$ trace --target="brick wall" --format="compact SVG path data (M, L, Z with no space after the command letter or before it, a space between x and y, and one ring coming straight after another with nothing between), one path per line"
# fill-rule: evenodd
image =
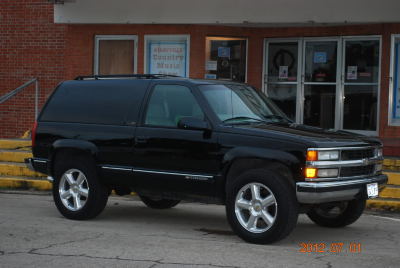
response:
M64 74L65 32L66 27L62 25L54 25L53 20L53 5L46 0L26 0L22 1L10 0L0 0L0 96L23 84L34 77L39 79L41 93L40 100L41 105L59 81L63 80ZM0 137L18 137L31 127L34 121L34 86L30 86L10 100L0 105Z

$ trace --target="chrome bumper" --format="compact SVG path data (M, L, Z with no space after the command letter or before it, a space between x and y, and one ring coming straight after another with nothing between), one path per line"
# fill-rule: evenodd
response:
M366 197L366 184L373 183L379 183L380 188L386 184L388 179L386 175L382 174L362 179L328 182L300 182L296 183L296 193L299 203L310 204L314 204L330 202L337 201L342 201L354 199L357 195L361 195L362 197Z

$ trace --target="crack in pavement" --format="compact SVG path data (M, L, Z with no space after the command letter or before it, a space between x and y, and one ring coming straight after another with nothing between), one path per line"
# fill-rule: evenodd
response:
M53 247L60 246L80 242L97 239L104 234L98 234L98 235L91 237L80 239L61 242L57 243L53 243L43 247L37 248L33 248L27 251L20 251L10 252L0 251L0 255L5 255L26 254L43 256L64 257L82 257L92 259L115 260L119 261L140 262L149 262L154 263L149 267L155 267L160 264L161 265L170 265L193 266L206 266L222 268L241 268L238 266L230 266L220 265L209 263L195 263L167 262L162 260L146 259L122 258L118 256L114 257L93 256L84 254L65 254L43 253L37 251L49 249Z
M28 251L29 252L14 252L11 254L27 254L43 256L62 257L81 257L90 259L113 260L119 261L136 262L149 262L154 263L148 268L152 267L156 267L158 265L170 265L191 266L206 266L220 268L241 268L240 266L220 265L209 263L195 263L173 262L167 262L162 260L142 259L126 258L116 257L112 257L94 256L83 254L60 254L44 253ZM7 253L7 255L9 254L11 253Z

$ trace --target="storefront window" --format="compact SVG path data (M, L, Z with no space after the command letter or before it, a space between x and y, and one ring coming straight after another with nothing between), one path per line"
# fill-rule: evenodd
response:
M223 79L241 82L245 82L246 78L246 49L247 43L246 39L240 38L216 37L206 37L206 59L205 66L206 72L205 79Z
M391 124L396 125L400 125L400 36L395 36L397 37L392 40L394 40L393 47L393 61L392 59L393 65L393 75L392 73L393 81L392 92L391 96L392 102L390 107L392 112L391 115Z
M145 68L147 73L154 74L163 74L174 75L184 77L189 77L189 35L145 35Z

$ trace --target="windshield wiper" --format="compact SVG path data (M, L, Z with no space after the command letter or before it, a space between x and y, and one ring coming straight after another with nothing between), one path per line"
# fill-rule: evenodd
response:
M265 120L257 118L242 116L236 116L238 117L234 117L226 119L221 122L226 123L230 122L228 121L244 120L253 120L259 122L266 122ZM243 123L242 121L241 123Z
M289 119L279 115L271 114L269 115L263 115L264 118L269 119L277 119L282 120L288 122L292 122Z

